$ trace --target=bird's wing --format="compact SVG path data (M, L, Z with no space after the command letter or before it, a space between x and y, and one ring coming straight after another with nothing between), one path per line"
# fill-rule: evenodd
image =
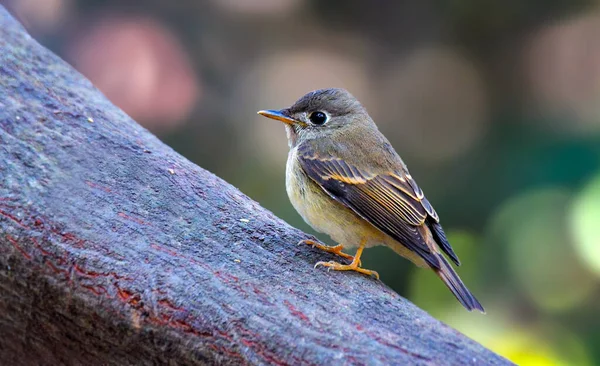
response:
M309 148L299 149L297 157L304 172L333 198L348 207L358 215L420 256L433 268L439 269L440 265L438 257L427 244L425 239L419 231L418 227L424 225L429 226L434 237L442 249L458 264L458 259L452 250L439 223L437 214L420 189L405 169L399 171L382 174L376 174L359 169L343 160L331 157L320 157Z

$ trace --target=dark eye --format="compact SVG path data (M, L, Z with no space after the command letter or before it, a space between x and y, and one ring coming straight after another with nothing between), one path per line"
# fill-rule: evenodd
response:
M327 122L328 117L327 116L324 112L318 111L317 111L310 114L309 119L313 124L318 125L322 125L326 122Z

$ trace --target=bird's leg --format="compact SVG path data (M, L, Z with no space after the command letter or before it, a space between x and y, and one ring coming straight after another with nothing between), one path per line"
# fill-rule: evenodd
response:
M341 271L354 271L368 275L374 275L379 280L379 274L375 271L364 269L360 267L360 258L364 249L367 240L363 240L356 253L351 264L345 265L333 261L327 262L319 262L315 264L315 268L320 265L327 267L330 269Z
M324 251L329 252L350 260L350 261L354 261L354 256L350 255L346 253L342 252L343 248L343 245L339 244L335 246L330 246L319 244L318 242L308 239L304 240L302 240L297 244L306 244Z

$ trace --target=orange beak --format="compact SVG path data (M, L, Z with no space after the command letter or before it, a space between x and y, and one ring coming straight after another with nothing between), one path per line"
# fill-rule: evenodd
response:
M302 122L297 120L290 117L282 111L278 110L261 110L257 112L258 114L266 117L272 119L277 120L289 125L299 125L303 126L306 124Z

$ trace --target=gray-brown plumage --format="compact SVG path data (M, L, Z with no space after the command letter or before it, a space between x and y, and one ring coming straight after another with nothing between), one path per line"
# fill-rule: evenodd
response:
M442 251L458 266L459 261L444 233L437 214L408 171L406 166L387 140L380 132L362 105L348 92L342 89L325 89L308 93L288 109L260 111L259 114L285 122L290 148L286 171L286 188L292 204L308 224L316 230L327 234L340 245L328 247L309 241L305 242L353 260L349 266L334 262L316 263L337 270L351 270L378 276L376 272L360 268L360 258L363 248L384 244L421 267L429 267L435 271L465 308L484 311L482 306L469 291L444 256ZM342 252L345 247L359 247L354 257Z

